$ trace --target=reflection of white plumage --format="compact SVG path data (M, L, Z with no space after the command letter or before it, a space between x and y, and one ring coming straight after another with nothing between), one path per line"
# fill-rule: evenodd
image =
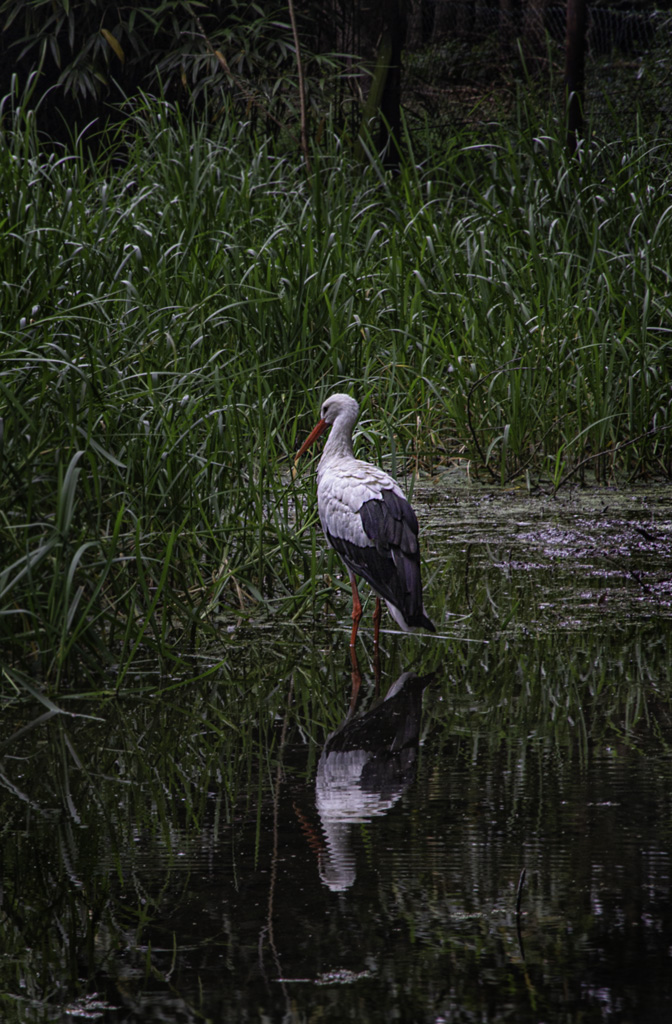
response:
M418 627L436 631L423 607L417 517L398 484L380 468L356 459L353 453L352 432L359 413L359 406L356 400L345 394L334 394L324 402L319 421L298 452L297 460L326 429L331 428L317 471L317 495L319 516L326 538L345 563L351 583L353 599L351 646L354 646L362 610L355 577L360 576L370 584L377 596L374 618L375 642L377 647L380 618L380 598L384 599L391 614L400 627L407 631Z
M423 693L433 676L420 677L407 670L390 687L384 701L362 716L352 718L352 708L339 728L328 737L317 767L315 798L325 841L320 853L319 869L322 880L332 891L344 891L354 883L356 875L355 852L352 845L354 825L370 821L387 813L401 797L414 778L421 722Z

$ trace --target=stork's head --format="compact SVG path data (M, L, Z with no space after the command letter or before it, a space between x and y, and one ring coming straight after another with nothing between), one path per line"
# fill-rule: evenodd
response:
M321 418L328 426L332 425L339 416L343 415L347 415L354 425L359 412L359 404L355 399L348 395L343 393L336 393L326 399L322 406L321 413Z
M323 404L321 410L320 419L299 450L295 458L295 463L306 450L331 426L338 420L343 432L350 438L359 413L359 403L349 395L342 393L336 393L327 398Z

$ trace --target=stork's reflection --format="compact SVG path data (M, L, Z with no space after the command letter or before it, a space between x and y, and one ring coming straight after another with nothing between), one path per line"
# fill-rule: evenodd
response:
M321 880L333 891L344 891L353 884L356 874L354 854L351 849L351 834L354 826L385 814L400 798L414 778L420 731L423 693L434 674L421 677L407 670L391 685L383 701L372 710L360 716L355 716L355 693L344 722L327 740L318 765L316 783L316 804L325 839L318 856Z

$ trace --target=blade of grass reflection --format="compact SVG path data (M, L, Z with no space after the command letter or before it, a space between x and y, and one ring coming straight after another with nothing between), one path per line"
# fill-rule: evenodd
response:
M272 839L271 860L266 922L265 929L276 966L278 976L282 977L279 955L275 944L273 920L274 916L274 901L278 869L279 841L279 817L280 789L284 777L283 758L287 736L288 716L293 697L294 683L294 677L292 673L288 690L286 707L283 717L276 761L275 781L273 787L273 796ZM260 955L263 963L263 931L259 938Z
M45 706L48 710L46 715L40 717L45 721L55 715L63 715L72 718L81 718L96 721L103 721L99 716L68 711L55 704L47 695L26 678L25 674L15 669L3 667L2 672L3 677L8 681L17 694L24 690L34 699Z
M53 709L45 712L29 723L23 726L7 738L0 743L0 754L10 747L24 735L30 732L34 729L49 721L55 715L61 712L57 709Z

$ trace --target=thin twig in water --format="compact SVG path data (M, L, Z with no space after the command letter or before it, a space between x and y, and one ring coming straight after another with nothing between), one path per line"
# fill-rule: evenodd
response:
M520 873L516 900L516 914L519 918L521 905L523 887L525 879L526 873L526 868L523 868Z
M294 678L292 674L290 681L287 703L281 733L277 758L276 776L273 797L273 845L271 861L271 872L269 888L267 919L265 927L262 931L267 935L278 973L278 978L282 977L280 960L275 941L273 920L275 888L277 878L278 862L279 810L280 792L284 775L283 758L287 732L289 712L293 696ZM262 942L260 937L260 956L261 954ZM282 982L283 992L285 989L284 982Z
M520 913L523 887L526 874L526 868L523 868L520 874L519 878L516 902L516 925L518 941L522 960L525 961L524 947L521 924Z

